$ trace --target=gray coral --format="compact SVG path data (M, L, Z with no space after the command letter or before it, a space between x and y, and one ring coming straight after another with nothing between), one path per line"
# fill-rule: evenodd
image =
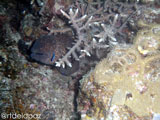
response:
M70 60L72 57L76 60L78 60L82 57L86 56L91 56L93 49L95 49L106 48L114 45L117 44L118 40L117 41L117 36L122 36L122 38L124 38L124 34L122 32L123 28L127 26L126 25L137 12L141 13L141 7L140 7L136 4L132 4L132 5L127 3L115 2L111 0L106 1L102 2L102 1L93 2L89 2L88 1L87 6L83 0L81 0L72 5L73 6L69 9L69 13L61 9L61 13L69 20L69 23L71 23L71 27L75 30L76 34L76 39L74 44L73 42L73 45L65 55L60 59L56 62L56 66L59 67L61 66L64 67L67 65L72 68L72 64ZM130 11L127 14L126 10ZM76 7L77 9L74 8Z

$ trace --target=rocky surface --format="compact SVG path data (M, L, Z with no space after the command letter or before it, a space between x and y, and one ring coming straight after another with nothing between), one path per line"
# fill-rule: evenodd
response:
M13 119L13 117L2 116L2 113L11 114L9 113L20 115L25 114L40 115L39 119L44 120L68 120L77 119L75 111L76 108L74 104L75 94L75 85L76 81L71 78L73 77L68 77L61 74L54 68L51 66L47 66L38 64L29 59L27 52L28 46L19 46L19 41L24 40L26 45L30 45L30 43L40 35L35 32L40 33L39 26L34 30L32 30L36 28L35 21L35 15L29 13L29 8L25 9L27 4L17 3L16 5L16 1L1 1L0 4L0 38L1 38L0 43L0 111L1 115L0 119L8 120L9 119ZM18 4L24 5L25 7L23 9L18 7ZM19 118L14 117L14 119L18 120ZM26 118L21 118L19 119L23 120ZM19 13L20 11L25 13ZM17 17L14 23L15 17Z

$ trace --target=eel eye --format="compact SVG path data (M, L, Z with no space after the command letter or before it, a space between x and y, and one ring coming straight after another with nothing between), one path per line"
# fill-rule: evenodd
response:
M53 52L51 60L52 63L55 57L55 53Z

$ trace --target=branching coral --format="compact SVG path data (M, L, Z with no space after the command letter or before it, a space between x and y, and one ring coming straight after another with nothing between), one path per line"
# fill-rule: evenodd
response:
M68 56L69 58L72 54L73 56L77 61L79 59L75 51L76 50L83 52L84 52L88 55L90 55L88 51L86 50L82 50L84 51L80 50L80 48L79 47L83 40L84 42L85 40L85 38L83 34L84 34L84 28L85 30L88 26L92 18L91 16L88 20L86 20L88 21L83 24L85 25L81 24L81 20L83 22L86 18L87 15L85 15L77 19L78 12L78 8L75 12L75 14L72 9L72 7L69 12L69 14L66 13L62 10L61 9L62 14L70 20L73 25L73 26L76 30L78 38L78 39L75 44L63 58L58 62L56 62L56 66L58 66L58 67L62 65L64 68L65 64L65 62L68 66L72 67L72 66L69 60L68 61Z
M116 44L118 40L117 39L118 37L119 39L121 35L123 39L125 35L122 32L123 28L126 27L127 22L138 12L140 12L141 14L139 7L136 6L138 5L132 4L132 5L127 3L125 4L120 3L122 2L117 2L110 0L105 1L97 0L96 2L90 1L85 2L84 0L77 0L75 3L70 6L69 12L66 11L68 10L60 10L64 17L66 17L69 21L70 24L71 22L71 27L74 29L76 37L75 42L72 47L73 48L69 48L69 50L62 58L57 61L56 62L56 66L59 67L65 67L66 64L70 67L72 67L71 59L79 60L82 57L86 56L91 56L93 49L95 49L106 48ZM55 30L51 30L50 34L55 32L53 31ZM61 31L64 32L64 30Z

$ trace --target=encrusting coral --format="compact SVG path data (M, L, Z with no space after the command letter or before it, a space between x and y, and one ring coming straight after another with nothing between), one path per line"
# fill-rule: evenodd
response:
M152 55L156 53L159 53L160 45L160 25L158 24L153 23L150 25L147 24L140 20L138 24L139 24L139 26L146 28L144 29L143 29L140 31L139 32L136 39L134 40L136 41L134 41L137 48L140 53L145 56L148 55Z
M94 71L93 71L86 76L80 81L81 85L81 88L78 101L79 105L79 110L81 114L82 120L133 120L149 120L147 119L157 120L157 115L160 115L160 81L160 65L159 42L160 42L159 35L159 25L155 24L149 24L151 25L146 25L143 29L139 31L134 41L135 41L134 45L130 45L122 44L116 46L108 55L108 56L97 65ZM139 49L141 47L144 49Z

